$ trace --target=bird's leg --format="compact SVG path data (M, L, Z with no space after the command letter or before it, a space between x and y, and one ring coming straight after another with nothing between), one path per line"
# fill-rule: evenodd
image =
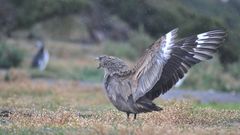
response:
M127 120L129 120L130 113L127 112L126 115L127 113Z
M134 114L134 121L136 119L137 115L138 114Z

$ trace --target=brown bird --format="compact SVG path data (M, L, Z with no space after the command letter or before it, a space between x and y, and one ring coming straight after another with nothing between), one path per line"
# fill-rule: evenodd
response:
M178 29L174 29L156 41L146 50L144 55L139 59L134 67L130 68L125 62L118 58L111 56L101 56L96 59L99 60L99 68L103 68L105 73L104 78L104 85L106 93L109 99L112 103L117 109L126 113L128 119L130 114L134 114L134 119L136 119L137 114L145 112L158 111L163 110L151 101L153 100L166 92L174 86L188 71L192 66L202 61L207 60L212 58L214 53L216 52L220 45L224 41L226 33L222 30L215 30L192 36L188 37L178 40L176 38Z

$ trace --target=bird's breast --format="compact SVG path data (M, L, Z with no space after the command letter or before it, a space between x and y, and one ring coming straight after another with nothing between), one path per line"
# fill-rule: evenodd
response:
M118 109L122 111L130 111L131 109L130 104L128 99L131 94L131 84L128 79L124 79L124 80L121 79L116 76L107 76L105 80L105 90L108 97L112 104Z

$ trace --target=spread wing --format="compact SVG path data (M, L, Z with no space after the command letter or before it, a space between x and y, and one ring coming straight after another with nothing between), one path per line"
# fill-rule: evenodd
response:
M132 81L133 85L132 94L133 92L133 97L134 101L135 101L146 94L146 93L150 91L160 78L162 73L163 68L167 61L171 56L171 49L173 45L174 47L176 37L177 35L177 30L179 29L174 29L168 33L164 36L163 36L158 40L151 45L146 51L144 55L139 59L136 65L133 69Z
M214 53L215 53L220 45L224 40L225 36L225 32L221 30L216 30L188 37L183 39L176 42L172 42L167 49L163 49L164 45L160 44L160 48L157 48L161 50L159 55L162 56L159 61L162 61L162 65L155 68L161 69L161 72L150 71L151 69L145 67L145 74L143 74L138 78L142 81L138 81L137 88L134 93L132 94L136 96L135 101L144 96L152 100L157 97L161 94L163 94L170 89L176 84L179 79L183 78L185 73L187 73L190 68L194 65L202 61L207 60L212 58ZM149 73L152 73L160 75L156 82L151 84L151 87L146 87L145 83L149 84L148 82L153 76ZM165 53L168 53L167 57L166 57Z

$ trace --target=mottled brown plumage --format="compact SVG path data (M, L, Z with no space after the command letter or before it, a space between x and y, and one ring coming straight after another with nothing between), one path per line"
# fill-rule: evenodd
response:
M174 29L159 39L155 42L148 48L143 56L138 60L136 64L133 68L129 68L128 65L118 58L111 56L102 56L98 57L99 63L99 68L103 68L105 73L104 78L104 84L107 95L110 100L115 107L119 110L127 113L128 118L130 113L134 114L134 119L136 118L136 114L144 112L159 111L163 109L155 105L152 101L160 95L163 94L174 86L177 82L179 80L184 77L184 76L192 66L202 61L206 60L211 59L214 53L216 52L220 45L224 40L225 36L225 32L221 30L216 30L192 36L179 40L176 39L177 35L177 29Z

